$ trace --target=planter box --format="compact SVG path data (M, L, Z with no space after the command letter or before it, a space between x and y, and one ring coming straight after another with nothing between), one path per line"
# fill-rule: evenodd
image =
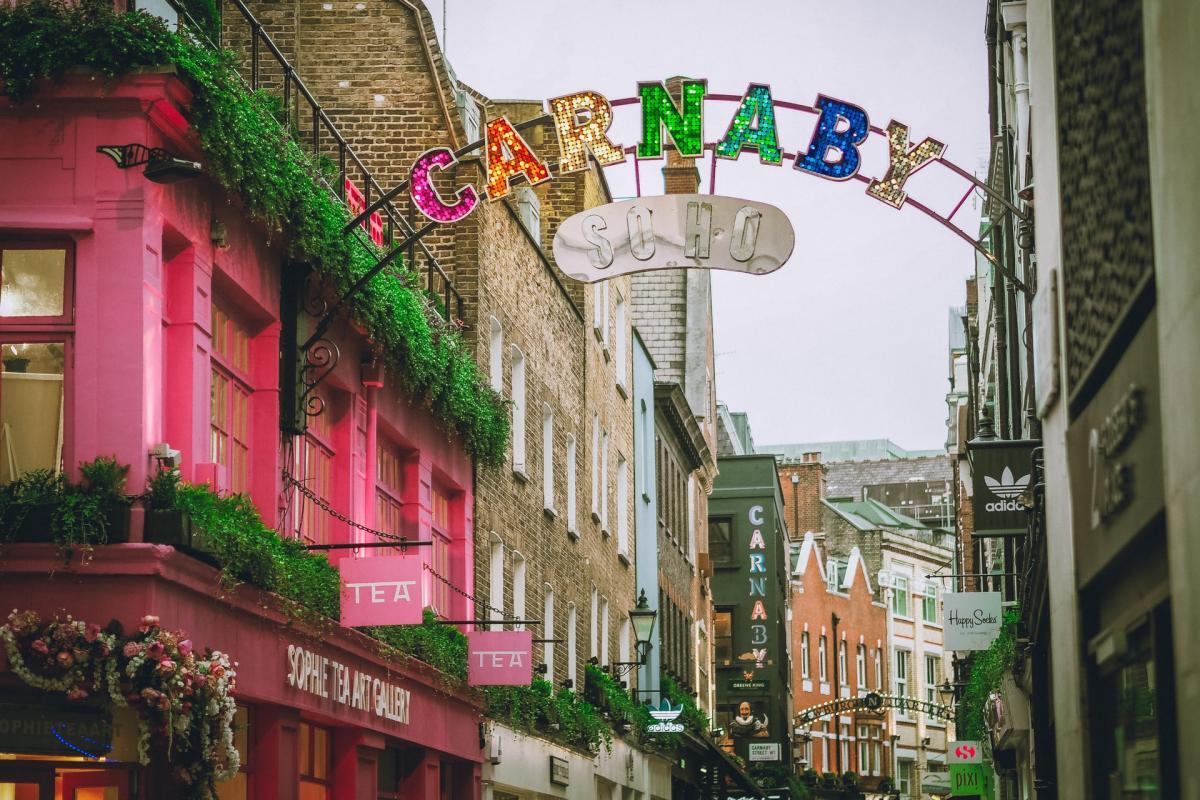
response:
M5 538L10 542L52 543L54 539L52 524L54 504L42 504L29 507L26 511L24 518Z
M56 539L53 529L53 520L56 504L50 503L36 505L28 508L22 521L6 538L12 542L39 543L55 543ZM130 507L122 503L110 505L104 512L107 524L107 543L123 543L129 540Z
M185 512L174 510L147 510L145 517L144 541L151 543L170 545L200 560L215 566L220 566L215 550L204 533L192 526L190 518Z

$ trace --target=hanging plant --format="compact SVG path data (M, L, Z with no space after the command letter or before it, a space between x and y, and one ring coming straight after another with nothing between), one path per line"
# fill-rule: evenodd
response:
M127 638L116 621L105 628L69 617L43 622L35 612L13 610L0 630L11 669L25 683L37 689L64 694L69 701L105 700L122 707L132 707L138 715L138 756L141 764L150 765L151 753L164 755L172 766L171 777L182 787L182 795L189 800L216 800L216 783L234 776L241 764L233 739L236 672L227 654L217 651L194 652L192 642L181 632L169 632L160 626L158 616L145 615L137 632Z

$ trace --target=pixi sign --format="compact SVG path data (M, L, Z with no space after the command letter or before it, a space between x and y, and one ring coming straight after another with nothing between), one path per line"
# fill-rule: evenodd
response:
M595 91L582 91L546 100L547 117L517 125L503 115L487 121L483 140L456 151L443 146L425 151L412 166L407 187L414 206L434 223L452 223L467 217L478 205L483 194L491 202L508 196L516 180L536 186L554 177L586 170L593 161L603 167L625 162L631 153L636 161L662 158L667 137L682 158L699 158L710 148L716 159L737 160L745 148L757 152L760 164L779 166L789 159L793 170L835 181L864 180L867 195L896 209L904 207L908 196L904 187L911 176L943 155L946 145L930 137L910 146L908 126L892 119L885 130L872 127L866 110L852 103L820 94L812 106L774 101L769 85L752 82L742 96L709 95L706 80L682 79L678 103L662 82L640 82L637 97L613 102ZM627 272L669 267L718 268L761 274L778 269L791 254L795 234L781 211L765 204L709 195L691 196L654 205L645 198L591 210L564 222L555 241L554 253L567 275L591 282ZM807 145L789 155L780 144L776 108L804 111L818 116ZM483 147L485 169L484 186L436 187L436 175L456 165L458 156ZM609 134L616 106L637 102L641 108L641 139L634 148L614 142ZM722 138L710 146L703 141L705 99L739 101ZM861 146L873 131L887 136L888 163L880 178L860 178ZM557 143L556 166L534 150L519 131L527 125L544 120L553 126ZM949 219L914 204L948 226Z

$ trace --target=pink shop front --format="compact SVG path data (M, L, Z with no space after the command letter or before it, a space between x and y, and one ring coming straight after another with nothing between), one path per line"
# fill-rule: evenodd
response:
M268 527L315 545L374 542L363 526L395 532L422 542L422 600L444 618L472 618L473 465L463 446L399 389L393 375L376 362L364 335L348 320L337 321L328 334L341 356L314 394L325 408L300 435L280 430L280 337L287 328L286 259L280 239L247 220L239 201L203 175L176 183L155 184L139 168L119 169L97 147L138 143L199 160L186 128L187 89L170 74L142 74L111 81L75 74L17 107L0 97L0 281L0 429L0 485L36 468L58 470L77 481L79 462L109 455L130 466L128 491L136 494L172 450L184 480L249 496ZM274 599L246 586L229 593L220 588L215 568L171 547L144 542L142 509L134 506L125 542L97 546L90 563L65 565L51 544L9 544L0 555L0 609L30 609L49 619L64 612L102 627L114 618L133 631L145 614L157 615L166 629L183 629L196 647L220 649L238 662L237 735L243 766L220 790L227 798L478 798L480 714L476 702L419 662L382 659L372 640L342 627L315 633L280 613ZM105 709L100 723L25 684L0 664L0 798L171 797L159 767L137 767L128 711ZM68 746L39 745L31 710L41 707L72 721L71 730L111 733L114 749L107 761L91 761ZM307 335L315 323L301 299L295 335ZM357 551L333 550L331 562Z

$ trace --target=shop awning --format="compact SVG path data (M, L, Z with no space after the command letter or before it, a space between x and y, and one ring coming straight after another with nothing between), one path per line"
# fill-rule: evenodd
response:
M688 730L683 736L690 744L709 754L713 762L721 766L722 772L731 776L740 789L757 795L761 794L761 789L751 778L744 768L709 737L698 735Z

